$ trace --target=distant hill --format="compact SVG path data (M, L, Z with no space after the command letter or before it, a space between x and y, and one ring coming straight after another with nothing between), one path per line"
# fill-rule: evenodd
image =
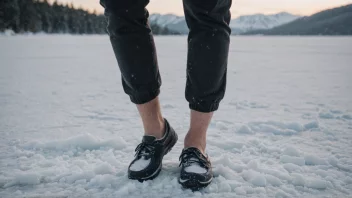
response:
M257 34L268 35L352 35L352 4L344 6L327 10L320 12L308 17L303 17L296 20L292 22L267 30L259 30L243 33L249 35Z
M300 16L293 15L289 13L283 12L278 14L268 15L261 14L241 16L237 18L231 20L230 26L232 30L233 34L238 34L254 30L263 29L269 29L292 21L300 17ZM156 24L162 27L166 28L171 31L180 33L181 34L187 34L189 30L188 30L184 16L178 16L171 14L162 15L160 14L152 14L149 19L151 25Z

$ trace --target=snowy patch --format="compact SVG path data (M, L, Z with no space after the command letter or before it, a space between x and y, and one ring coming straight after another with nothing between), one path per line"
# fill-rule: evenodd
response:
M319 122L315 121L311 121L313 122L310 122L304 125L304 128L307 130L319 128Z
M94 172L97 174L113 174L115 171L113 167L109 164L105 162L100 164L96 167L95 166Z
M146 168L150 163L151 159L147 159L141 158L137 160L131 165L130 170L135 171L140 171Z
M294 122L288 123L273 121L269 121L265 122L249 122L248 127L246 126L241 127L238 131L238 133L254 133L252 132L258 133L262 132L267 133L271 133L275 135L287 135L291 136L303 131L308 130L315 128L318 128L319 126L318 122L313 121L304 125L297 123Z
M91 179L89 183L88 184L89 187L93 187L104 188L110 188L112 187L112 183L113 185L117 179L114 175L104 174L102 175L97 175Z
M253 134L253 131L246 125L244 125L240 127L237 131L237 133L244 134Z
M310 155L306 155L305 157L304 155L305 164L308 165L325 165L327 164L326 160L323 159L316 156Z
M40 175L36 174L38 173L33 173L21 172L23 173L19 173L15 174L14 179L12 182L5 184L5 188L10 186L17 185L36 185L40 183Z
M336 114L342 114L343 112L339 110L330 110L331 113Z
M271 175L278 178L282 181L291 181L291 177L290 176L286 171L280 170L276 170L265 168L259 168L258 171L264 174Z
M163 108L168 109L174 109L175 108L174 105L168 104L166 104L162 106Z
M322 180L318 179L313 179L315 180L311 180L307 181L306 186L310 188L322 190L327 188L329 184L327 181Z
M80 172L77 172L73 173L70 175L66 177L61 178L64 179L61 181L67 183L71 184L77 181L77 180L81 180L84 179L89 181L89 180L95 176L95 173L92 171L84 171Z
M301 156L300 155L300 154L295 148L290 146L290 147L285 148L285 150L283 152L284 155L292 156L297 157Z
M221 130L228 130L228 127L226 123L219 121L216 122L216 127Z
M265 175L265 178L268 184L271 184L273 186L279 186L283 184L280 179L271 175Z
M230 105L233 105L237 107L237 109L243 110L246 109L250 108L253 109L265 109L271 107L267 104L261 104L257 102L241 101L239 102L231 102Z
M258 172L251 170L245 170L244 172L243 170L242 176L245 180L249 182L255 186L261 187L265 187L267 183L265 176Z
M208 130L207 151L210 156L215 177L208 187L196 193L182 188L178 183L179 172L178 159L183 147L183 139L189 128L189 109L183 96L184 90L186 58L186 37L155 37L164 84L160 96L163 113L181 138L169 154L164 157L162 170L159 176L151 181L140 182L128 179L127 170L143 134L143 125L138 117L138 112L125 94L119 80L120 73L107 36L38 35L28 36L11 36L2 36L0 40L0 58L1 62L0 81L0 115L0 155L0 197L142 197L225 197L348 197L352 192L351 129L351 89L348 76L352 71L352 39L347 37L286 37L233 37L230 48L228 74L228 91Z
M228 167L232 170L239 173L240 172L244 171L242 170L247 166L240 164L240 162L239 161L235 161L231 160L229 156L227 155L223 155L219 158L212 158L212 163L215 168L220 165L223 166Z
M103 140L100 138L92 135L88 133L89 134L85 134L72 137L65 140L58 140L42 142L31 142L24 145L25 148L33 148L38 149L36 148L53 149L68 150L72 148L80 148L86 150L91 150L98 149L102 147L111 147L117 149L122 149L126 147L126 142L120 137L110 140Z
M8 29L3 32L0 32L0 36L14 36L17 34L12 30Z
M329 112L320 112L319 115L320 118L325 119L334 119L335 118L333 114Z
M248 162L247 167L250 169L257 169L258 168L258 164L256 160L252 160Z
M189 173L197 173L202 174L207 172L207 170L205 168L201 167L197 164L192 164L192 165L185 168L185 171Z
M294 173L293 175L292 173L292 184L296 186L303 186L305 185L305 181L304 177L300 174L298 174Z
M283 166L287 171L291 173L292 172L299 172L301 169L301 167L295 164L291 163L286 163L288 164L284 164Z
M352 115L346 114L342 116L342 118L348 120L352 120Z
M302 157L294 157L286 155L282 155L284 156L280 156L280 161L283 163L290 163L295 164L299 166L301 166L305 165L305 159Z

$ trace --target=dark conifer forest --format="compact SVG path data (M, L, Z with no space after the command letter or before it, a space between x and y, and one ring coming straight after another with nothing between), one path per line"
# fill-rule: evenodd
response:
M16 33L23 33L30 32L34 33L43 32L50 34L54 33L79 34L106 34L106 19L104 15L95 12L90 12L81 8L77 8L70 4L60 4L56 1L50 4L47 0L2 0L0 3L0 31L8 30L8 29L12 30ZM173 34L167 28L163 28L155 24L150 24L154 34Z

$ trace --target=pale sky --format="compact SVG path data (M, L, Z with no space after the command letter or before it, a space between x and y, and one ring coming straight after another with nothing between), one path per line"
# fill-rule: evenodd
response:
M233 18L240 15L257 14L257 13L270 14L277 13L283 11L289 12L294 14L303 15L310 15L322 10L348 4L352 4L352 0L233 0L233 4L231 9ZM170 13L178 15L183 15L182 0L150 0L150 4L148 5L148 9L150 13L157 13L166 14ZM95 10L102 14L103 10L99 3L99 0L59 0L57 1L65 3L69 2L69 3L73 2L76 7L82 7L91 10Z

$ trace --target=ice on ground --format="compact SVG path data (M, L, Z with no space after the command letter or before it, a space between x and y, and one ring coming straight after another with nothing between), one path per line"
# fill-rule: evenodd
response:
M134 158L135 148L141 141L143 129L135 107L124 93L116 60L107 36L31 35L14 37L0 36L0 198L25 197L141 197L217 197L349 197L352 192L352 155L351 142L352 116L350 75L352 71L352 39L347 37L233 37L230 47L226 95L214 117L207 134L207 152L210 156L215 177L208 187L198 192L183 189L178 183L179 172L178 159L183 147L183 140L189 128L189 108L184 96L184 86L186 78L187 37L155 37L159 66L163 81L160 97L162 112L179 135L179 140L171 152L164 157L162 170L156 179L142 183L127 179L128 166Z

